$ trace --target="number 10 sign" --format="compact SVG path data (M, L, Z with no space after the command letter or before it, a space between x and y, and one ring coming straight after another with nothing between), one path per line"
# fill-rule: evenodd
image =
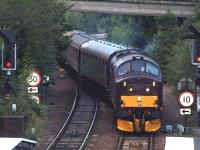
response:
M193 105L194 101L194 97L192 93L193 92L187 91L183 91L185 92L180 93L179 98L179 102L182 107L191 107Z

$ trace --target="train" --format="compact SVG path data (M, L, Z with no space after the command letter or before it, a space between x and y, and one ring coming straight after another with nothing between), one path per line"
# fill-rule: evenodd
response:
M66 64L72 68L77 72L79 76L82 76L96 83L108 91L109 91L109 98L113 107L115 113L114 118L114 123L117 129L121 131L128 132L154 132L158 131L161 127L162 112L163 94L163 89L162 72L160 66L156 62L146 55L138 51L138 49L128 47L97 39L93 36L83 32L79 31L75 31L70 33L70 43L67 49L66 56Z

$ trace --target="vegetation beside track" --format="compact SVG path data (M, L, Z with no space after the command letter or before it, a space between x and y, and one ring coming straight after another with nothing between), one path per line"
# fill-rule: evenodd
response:
M63 15L70 5L69 1L63 2L59 2L56 0L41 1L35 0L0 0L0 29L11 29L16 31L17 55L17 70L12 72L12 92L10 96L6 98L1 90L0 95L0 115L13 115L11 111L11 104L17 104L17 111L14 115L23 114L27 116L28 120L26 131L26 135L33 138L37 138L39 136L42 129L42 123L46 116L46 107L42 104L37 104L31 99L26 90L28 86L27 82L27 78L34 69L38 70L42 75L48 75L53 74L57 65L63 61L62 53L65 48L68 39L64 39L62 35L66 29L64 25L64 19ZM3 89L4 89L5 76L5 72L1 70L0 75L0 89ZM35 132L32 132L32 128L35 128ZM0 43L2 46L2 41Z

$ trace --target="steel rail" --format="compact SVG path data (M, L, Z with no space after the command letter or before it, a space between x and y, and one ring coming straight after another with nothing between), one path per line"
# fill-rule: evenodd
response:
M76 87L76 92L74 102L71 110L70 113L67 118L62 127L54 139L49 145L47 148L47 150L52 150L55 145L57 141L62 135L65 130L65 129L69 124L75 110L77 102L78 96L78 89L77 85L75 85Z
M117 149L118 150L122 149L121 148L122 143L123 139L123 135L122 133L118 142Z
M94 121L95 122L98 110L99 103L97 98L96 100L96 106L94 115L91 123L88 131L79 149L80 150L83 148L86 143L88 138L89 138L90 133L94 125Z
M153 150L153 141L154 135L152 133L151 136L149 138L149 147L148 148L149 150Z

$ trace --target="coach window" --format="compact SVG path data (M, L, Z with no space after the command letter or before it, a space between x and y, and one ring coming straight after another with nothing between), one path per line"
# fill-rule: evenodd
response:
M98 59L95 55L95 70L98 71Z
M95 71L95 65L96 67L95 62L95 56L93 56L93 67Z
M104 61L104 72L106 76L107 72L106 69L107 68L106 64L107 66L106 61Z
M88 59L89 57L88 61L89 59L88 64L89 66L91 63L91 56L92 55L88 54L89 55Z
M90 65L92 69L93 67L93 56L91 54L91 58Z
M92 67L94 71L95 62L94 64L94 61L95 57L92 55Z
M100 63L100 70L101 74L103 71L102 72L103 68L103 60L101 58Z
M84 65L85 63L85 53L83 52L82 51L82 55L81 59L82 59L81 61Z
M86 66L88 63L88 55L89 54L85 53L85 58L84 56L85 62Z
M101 70L101 60L102 59L98 58L98 72L102 71Z

